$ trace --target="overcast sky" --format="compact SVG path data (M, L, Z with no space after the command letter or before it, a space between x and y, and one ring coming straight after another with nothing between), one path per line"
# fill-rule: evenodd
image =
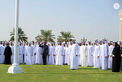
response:
M121 8L122 10L122 0L20 0L20 25L23 29L27 35L29 39L29 41L35 40L35 37L39 34L41 29L49 29L53 31L53 35L54 33L57 37L59 35L61 31L68 31L72 32L72 33L78 41L82 38L80 37L85 37L89 40L92 40L106 38L109 40L117 41L119 38L120 24L119 17L118 13ZM14 24L14 14L15 0L0 0L0 40L9 40L10 36L9 36L11 31L13 30ZM121 7L119 10L115 10L113 7L113 5L116 1L117 2L119 3Z

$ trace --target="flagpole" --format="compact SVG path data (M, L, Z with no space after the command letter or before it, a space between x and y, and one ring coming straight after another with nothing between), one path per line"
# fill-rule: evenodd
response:
M17 61L18 61L18 53L17 55L18 51L18 46L17 48L18 40L18 34L19 20L19 0L15 0L15 32L14 39L15 37L14 42L14 64L11 64L13 65L9 67L8 72L9 73L15 74L19 73L23 73L22 70Z

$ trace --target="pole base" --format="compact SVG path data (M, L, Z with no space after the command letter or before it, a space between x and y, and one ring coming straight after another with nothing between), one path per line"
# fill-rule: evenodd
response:
M9 73L14 74L18 74L23 73L22 70L22 68L18 65L13 64L13 65L9 67L8 72Z

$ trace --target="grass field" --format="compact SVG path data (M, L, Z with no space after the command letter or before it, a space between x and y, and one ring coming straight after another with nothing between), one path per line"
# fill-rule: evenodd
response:
M24 73L22 74L8 74L7 72L9 65L0 65L0 82L122 82L122 72L118 73L112 73L111 70L103 71L100 69L95 69L91 67L85 68L79 67L79 69L77 70L70 70L70 67L65 65L63 66L47 65L46 66L42 65L20 65L22 68Z

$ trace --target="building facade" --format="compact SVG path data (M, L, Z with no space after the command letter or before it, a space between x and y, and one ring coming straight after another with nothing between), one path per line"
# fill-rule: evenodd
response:
M122 11L121 9L119 13L120 19L120 41L122 41Z

